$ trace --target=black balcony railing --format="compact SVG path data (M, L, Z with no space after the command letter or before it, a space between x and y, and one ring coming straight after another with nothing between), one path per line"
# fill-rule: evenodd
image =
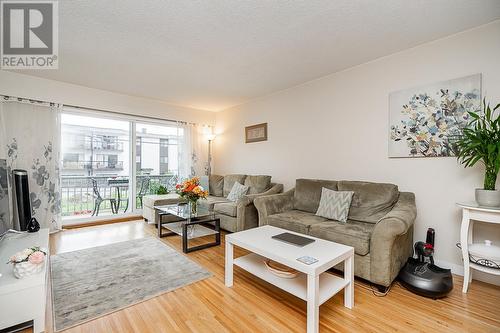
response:
M96 180L99 193L104 198L118 198L118 190L123 201L129 198L129 177L125 177L115 178L111 178L107 176L97 176L93 177L87 176L62 176L61 181L61 211L63 217L76 216L90 216L94 208L95 198L93 190L92 179ZM150 179L149 186L143 190L145 194L155 194L151 192L152 184L159 183L173 191L174 184L172 183L174 175L152 175L144 176L140 175L135 178L137 191L139 192L143 183L146 179ZM100 207L100 214L111 214L112 212L109 201L104 201ZM119 213L122 213L127 206L122 202ZM140 207L138 198L136 198L136 207Z

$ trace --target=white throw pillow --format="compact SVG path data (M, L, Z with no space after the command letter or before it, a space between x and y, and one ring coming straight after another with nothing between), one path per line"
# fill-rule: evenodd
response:
M239 200L241 198L248 192L249 188L248 186L243 185L238 182L235 182L230 192L227 197L228 200L231 201L235 202Z
M345 223L347 221L349 210L354 192L352 191L336 191L325 188L322 188L322 192L320 201L318 209L315 215L335 220Z

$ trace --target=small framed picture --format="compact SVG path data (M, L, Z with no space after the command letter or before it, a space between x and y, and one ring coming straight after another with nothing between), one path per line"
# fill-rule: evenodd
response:
M267 133L267 123L263 123L259 124L245 127L245 141L246 143L250 143L262 141L267 141L268 134Z

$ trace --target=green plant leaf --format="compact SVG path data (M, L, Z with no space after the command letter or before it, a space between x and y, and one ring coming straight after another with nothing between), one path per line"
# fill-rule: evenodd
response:
M481 160L484 164L486 169L485 180L485 186L491 187L500 169L500 118L495 111L500 108L500 104L497 104L492 110L489 103L487 103L485 98L482 103L483 113L475 112L468 112L471 118L466 126L462 129L462 133L454 139L457 152L456 154L458 161L466 167L471 167Z

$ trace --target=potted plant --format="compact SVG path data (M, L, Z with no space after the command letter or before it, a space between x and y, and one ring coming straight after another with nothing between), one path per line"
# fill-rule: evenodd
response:
M152 182L150 186L150 189L153 194L160 195L169 194L170 191L169 191L167 187L162 184L158 181L154 182Z
M500 190L495 190L496 182L500 169L500 117L495 111L500 108L500 104L491 109L489 103L487 105L485 100L483 100L483 113L469 112L471 119L467 126L462 130L462 134L456 143L458 160L466 167L473 167L477 162L481 161L485 168L484 185L482 189L476 189L475 196L477 203L481 206L496 207L500 207Z

